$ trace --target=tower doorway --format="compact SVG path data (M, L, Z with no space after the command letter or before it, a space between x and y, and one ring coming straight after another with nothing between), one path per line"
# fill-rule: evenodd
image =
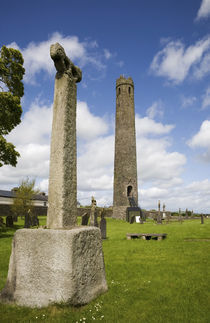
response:
M130 184L127 188L127 197L132 197L132 190L133 188Z

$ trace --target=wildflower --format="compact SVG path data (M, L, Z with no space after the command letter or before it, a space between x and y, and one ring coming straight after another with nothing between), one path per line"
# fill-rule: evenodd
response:
M92 316L92 319L95 320L95 318L96 317Z

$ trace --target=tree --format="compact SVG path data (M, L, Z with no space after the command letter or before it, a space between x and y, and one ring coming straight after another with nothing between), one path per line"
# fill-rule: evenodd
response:
M16 167L17 162L17 158L21 155L15 150L15 146L7 141L4 137L6 135L21 122L21 118L22 110L20 102L21 97L24 95L24 88L22 80L25 70L23 67L23 59L22 54L18 50L4 46L0 50L0 167L5 164L9 164Z
M12 210L14 214L15 215L20 216L24 216L25 218L25 227L30 227L33 214L34 203L33 196L40 193L39 190L35 190L35 180L29 180L29 178L25 178L27 179L23 179L19 187L14 189L15 195L15 196L13 200Z

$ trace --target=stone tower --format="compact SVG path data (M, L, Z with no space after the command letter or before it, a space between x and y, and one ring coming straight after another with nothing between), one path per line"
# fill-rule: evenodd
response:
M121 75L120 77L116 82L116 108L115 141L115 150L114 173L114 185L113 208L113 217L121 219L126 219L126 213L127 207L138 205L138 196L137 173L136 150L135 116L134 105L134 84L132 78L127 79Z

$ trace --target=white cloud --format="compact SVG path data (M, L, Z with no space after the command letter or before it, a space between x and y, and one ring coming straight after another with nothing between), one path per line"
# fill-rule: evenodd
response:
M161 189L156 186L150 187L146 189L141 189L139 193L141 204L143 208L152 209L157 209L159 199L161 202L161 209L164 202L166 206L166 210L170 210L178 212L179 208L183 211L187 209L196 212L210 213L210 205L209 201L210 187L210 183L208 179L204 179L204 180L193 182L187 185L181 185L172 187L167 190Z
M78 101L77 110L77 132L78 136L80 139L89 140L94 138L98 136L106 134L108 131L108 124L106 123L104 119L97 116L95 116L90 112L86 102L84 102Z
M190 193L192 196L192 187L187 188L189 194L182 192L181 187L183 189L181 176L183 168L186 162L185 156L175 151L171 151L171 145L170 136L174 125L165 125L147 117L141 117L137 115L136 120L137 146L139 183L140 191L139 199L142 207L156 207L158 199L164 200L167 204L168 208L172 209L184 206L190 208ZM92 195L96 197L98 205L112 205L113 191L114 143L114 135L109 133L108 121L92 114L86 102L78 102L78 199L83 204L90 204L90 199ZM22 178L29 176L36 179L37 186L43 191L47 191L48 184L49 156L50 147L49 143L51 127L51 106L40 105L38 102L32 104L29 110L23 117L22 123L16 128L17 134L11 134L13 140L16 140L17 148L21 152L21 157L16 168L9 166L3 166L0 170L0 176L1 188L7 189L18 185ZM193 198L193 204L198 203L200 196L194 202ZM92 132L93 127L97 128ZM207 198L205 202L207 206ZM43 118L45 122L40 119Z
M188 145L192 148L194 148L201 147L210 149L210 121L208 120L204 120L202 124L199 131L189 140Z
M154 102L147 110L146 112L148 117L148 118L152 119L156 116L162 117L163 115L163 105L161 100Z
M41 105L37 102L33 102L28 111L24 115L20 124L7 136L7 140L12 142L16 145L23 145L32 143L35 144L49 144L49 140L51 132L52 118L52 106Z
M111 52L107 49L104 49L104 55L107 60L111 58L112 56Z
M197 79L199 80L203 78L205 76L210 73L210 53L208 53L204 55L202 60L201 61L199 65L194 68L193 76Z
M137 136L157 135L159 135L168 134L174 127L174 125L164 125L161 123L159 123L148 117L145 117L141 118L137 113L136 120L136 132Z
M185 108L193 105L197 100L198 99L194 96L188 97L184 96L183 95L181 99L182 103L182 107Z
M199 149L199 154L198 156L200 160L204 162L209 164L210 162L210 122L209 120L205 120L201 125L200 130L187 142L190 147ZM201 149L201 153L200 151Z
M201 60L203 56L210 48L210 37L207 37L186 48L182 41L178 40L179 41L171 41L160 51L154 57L150 67L151 71L158 76L166 77L170 81L176 84L181 83L188 75L191 68L196 66Z
M202 109L204 109L210 106L210 87L208 87L205 92L205 93L202 97Z
M200 20L200 19L209 17L210 15L210 0L202 0L202 1L201 5L197 14L196 20Z
M156 139L142 138L138 138L137 141L138 171L139 178L142 183L146 183L149 182L154 184L158 182L159 187L169 186L167 187L174 186L174 179L180 176L183 170L183 166L186 164L186 159L184 155L177 152L168 152L167 149L170 145L170 141L166 138Z
M26 70L26 73L24 78L25 82L34 83L36 79L36 75L41 71L44 71L51 75L55 74L55 70L53 62L50 56L50 48L51 44L58 42L63 46L68 57L75 63L75 61L79 63L80 67L82 67L88 63L89 63L97 69L102 71L105 67L99 55L91 51L97 47L95 42L80 42L77 36L66 36L66 37L56 31L48 40L37 43L33 42L29 43L27 47L22 49L14 42L6 46L19 49L21 51L24 58L24 66Z

